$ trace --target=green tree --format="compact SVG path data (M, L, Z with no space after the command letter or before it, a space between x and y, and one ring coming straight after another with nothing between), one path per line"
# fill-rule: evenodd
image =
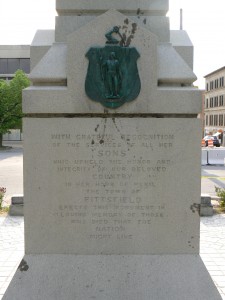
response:
M2 147L2 138L3 134L10 132L10 129L21 128L22 120L22 90L30 85L30 81L24 72L19 70L15 73L15 77L9 81L4 80L0 80L0 147Z

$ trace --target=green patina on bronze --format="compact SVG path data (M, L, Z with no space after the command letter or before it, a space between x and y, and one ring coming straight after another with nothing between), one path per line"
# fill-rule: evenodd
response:
M123 39L119 31L119 26L114 26L111 30L106 33L107 42L105 47L91 47L86 54L86 56L89 60L89 64L85 84L85 90L88 97L93 100L99 102L104 106L110 108L118 108L126 102L134 100L140 94L141 85L137 65L137 60L140 56L135 47L124 47ZM121 41L119 41L111 35L115 33L121 37Z

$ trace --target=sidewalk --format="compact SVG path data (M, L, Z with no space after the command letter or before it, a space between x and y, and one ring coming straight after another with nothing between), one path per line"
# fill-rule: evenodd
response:
M215 215L212 217L201 217L201 233L200 250L201 256L205 264L223 299L225 300L225 214ZM0 217L0 300L1 300L23 256L24 250L24 242L23 217ZM204 300L203 298L198 300Z
M18 265L23 257L24 251L24 224L23 217L11 217L7 216L7 217L0 216L0 298L1 300L16 270Z
M11 201L11 197L15 194L23 194L23 153L22 142L4 142L4 145L7 146L13 147L13 148L2 151L0 151L0 186L6 188L6 194L4 200L5 201L4 205L9 205Z

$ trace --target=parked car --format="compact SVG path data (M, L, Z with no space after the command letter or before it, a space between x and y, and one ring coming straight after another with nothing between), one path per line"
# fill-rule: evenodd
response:
M211 140L213 141L213 146L220 147L220 144L218 138L215 136L206 136L202 139L205 141L206 148L208 145L208 141Z

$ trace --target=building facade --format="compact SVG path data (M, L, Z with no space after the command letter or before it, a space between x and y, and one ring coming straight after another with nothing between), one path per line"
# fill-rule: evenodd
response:
M22 70L27 74L31 73L30 72L30 46L28 45L0 45L0 79L9 80L13 78L15 73L18 69ZM18 129L13 129L12 128L11 133L3 135L3 140L7 141L10 140L21 140L22 138L22 134L20 130Z
M14 74L18 69L22 70L27 74L31 73L30 72L30 46L28 45L0 45L0 79L9 79L9 80L13 78Z
M225 145L224 131L225 133L225 66L205 76L205 86L204 109L204 115L205 135L211 134L209 135L217 134L219 139L221 140L221 144Z

